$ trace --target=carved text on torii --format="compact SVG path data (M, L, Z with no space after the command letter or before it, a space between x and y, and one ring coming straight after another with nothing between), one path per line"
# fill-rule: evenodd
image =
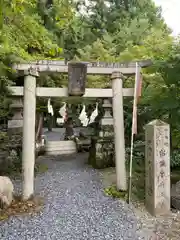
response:
M85 61L81 63L86 63L88 67L99 67L105 68L103 67L110 68L122 68L135 67L136 65L136 63L134 62L126 62L122 63L118 62L87 62ZM37 65L50 65L63 66L67 66L69 62L62 61L50 60L41 60L37 61L33 61L28 64ZM150 64L150 60L145 60L141 62L139 62L139 66L143 66Z

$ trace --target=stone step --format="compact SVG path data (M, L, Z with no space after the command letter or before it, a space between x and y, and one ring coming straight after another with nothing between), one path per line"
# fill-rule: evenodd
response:
M46 154L49 155L54 155L69 154L76 153L77 151L76 145L74 141L69 140L67 141L47 141L46 146Z

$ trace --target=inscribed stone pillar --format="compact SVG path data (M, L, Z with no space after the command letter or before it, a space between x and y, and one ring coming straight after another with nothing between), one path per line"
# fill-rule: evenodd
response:
M160 120L155 120L146 125L145 132L145 163L146 167L145 169L146 177L145 181L146 187L145 195L146 199L146 207L149 212L154 216L168 213L170 210L170 129L169 125L165 123Z

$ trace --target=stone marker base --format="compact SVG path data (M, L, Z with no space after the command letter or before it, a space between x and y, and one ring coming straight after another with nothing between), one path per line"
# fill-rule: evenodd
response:
M46 154L49 155L57 155L72 154L77 152L77 150L75 142L71 140L66 140L68 141L47 141L46 146Z
M101 169L115 166L114 151L114 144L112 141L112 139L105 139L98 137L99 138L93 137L91 141L88 163L94 167L94 168Z

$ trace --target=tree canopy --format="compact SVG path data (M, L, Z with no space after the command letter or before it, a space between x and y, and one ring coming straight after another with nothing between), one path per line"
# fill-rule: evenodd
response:
M5 117L7 110L6 98L7 92L7 85L12 83L16 84L17 81L12 72L11 67L11 63L39 59L59 59L70 60L74 59L90 61L120 62L136 60L151 59L153 62L153 66L143 71L143 94L139 108L140 120L142 126L153 118L162 118L171 124L173 144L176 149L180 143L179 124L178 120L180 116L180 99L178 94L180 87L179 81L180 69L180 42L178 36L176 39L171 36L171 31L166 24L161 14L161 9L155 6L153 0L94 0L90 1L82 0L0 0L0 88L1 92L0 101L0 118ZM67 84L67 78L61 74L51 76L43 76L38 83L42 86L61 86ZM88 78L88 86L95 87L104 87L111 84L107 77L100 77L94 76ZM123 83L128 86L133 86L135 80L132 77ZM132 103L125 101L125 106L130 109L128 113L131 117Z

